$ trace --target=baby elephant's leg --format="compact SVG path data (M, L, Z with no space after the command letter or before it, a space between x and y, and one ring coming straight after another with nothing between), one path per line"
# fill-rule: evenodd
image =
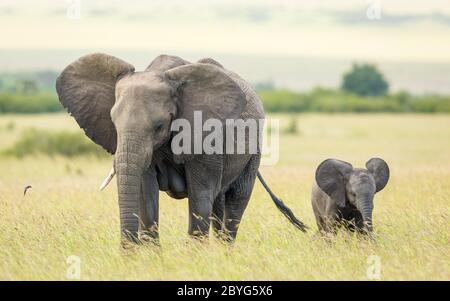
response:
M322 217L323 221L323 226L324 232L329 233L335 235L337 234L337 228L340 226L341 222L341 216L339 211L335 203L330 201L326 204L325 213Z
M323 223L322 228L324 233L327 233L335 235L337 234L337 230L339 223L339 222L335 216L331 215L327 215L327 216L322 217Z

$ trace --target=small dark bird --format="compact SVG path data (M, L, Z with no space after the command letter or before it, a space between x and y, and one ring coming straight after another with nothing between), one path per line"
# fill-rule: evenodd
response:
M24 192L24 196L25 196L28 189L32 188L32 186L31 185L27 185L26 187L25 185Z

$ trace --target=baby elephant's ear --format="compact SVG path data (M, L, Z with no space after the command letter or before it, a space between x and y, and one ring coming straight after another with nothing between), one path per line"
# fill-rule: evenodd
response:
M352 164L340 160L334 159L327 159L320 164L316 171L315 177L317 184L323 192L324 191L332 199L337 203L338 207L345 207L346 189L346 185L349 178L353 170Z
M387 164L383 159L377 158L372 158L366 163L366 167L372 174L375 180L376 186L376 192L377 192L383 189L386 185L388 181L390 176L390 172L389 168Z

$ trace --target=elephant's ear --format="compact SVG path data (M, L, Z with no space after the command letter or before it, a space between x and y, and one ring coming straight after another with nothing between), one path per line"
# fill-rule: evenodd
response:
M223 122L227 119L237 119L243 111L246 105L246 100L245 95L237 83L233 80L220 68L211 64L197 63L183 66L168 70L165 74L169 80L174 82L182 86L180 94L180 107L181 111L177 117L187 119L193 126L194 115L194 111L202 111L202 117L203 121L212 118L218 119Z
M164 72L170 69L180 66L190 64L190 62L183 59L177 56L165 55L160 55L157 57L147 66L146 71Z
M371 158L366 164L366 168L370 171L373 176L375 180L376 188L376 192L377 192L383 189L386 185L388 181L390 176L390 172L389 168L387 164L383 159L377 158Z
M84 56L67 66L59 76L56 82L56 88L60 101L77 122L91 140L100 145L111 154L115 153L117 140L117 134L113 123L110 116L110 111L115 102L115 87L116 81L122 76L135 70L133 66L121 60L109 55L97 53Z
M224 68L222 64L221 64L215 60L211 58L203 58L199 60L198 63L210 64L215 65L223 69Z
M317 184L320 188L322 190L335 201L339 207L345 207L346 191L346 184L353 170L352 164L346 162L334 159L327 159L320 164L316 171L315 177Z

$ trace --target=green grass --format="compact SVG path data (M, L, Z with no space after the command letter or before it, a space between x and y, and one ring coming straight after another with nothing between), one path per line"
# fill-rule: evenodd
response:
M119 248L119 225L116 187L114 182L102 193L97 188L111 167L111 160L89 156L72 157L36 155L22 157L0 156L0 279L52 279L65 280L69 265L66 261L69 255L79 256L81 263L81 279L146 279L150 280L215 279L240 280L252 279L281 280L352 279L367 280L368 256L377 255L381 259L381 280L431 279L450 280L449 224L450 212L450 115L364 115L331 115L297 114L297 133L286 133L281 129L280 160L276 166L262 166L260 170L271 187L311 229L307 234L300 233L279 213L258 182L244 216L236 243L232 246L225 246L213 238L203 243L192 241L187 234L187 201L161 197L160 227L162 248L140 247L132 251L124 251ZM331 246L315 236L316 226L310 202L310 193L315 167L323 160L330 157L346 160L357 166L362 166L372 156L381 156L390 164L392 176L387 188L375 196L374 224L377 237L376 243L360 240L346 233L340 233ZM7 149L19 141L24 130L33 127L39 130L80 132L74 121L67 114L0 116L0 149ZM270 115L281 119L281 128L291 127L293 118L287 115ZM33 186L23 198L23 187L28 184Z

